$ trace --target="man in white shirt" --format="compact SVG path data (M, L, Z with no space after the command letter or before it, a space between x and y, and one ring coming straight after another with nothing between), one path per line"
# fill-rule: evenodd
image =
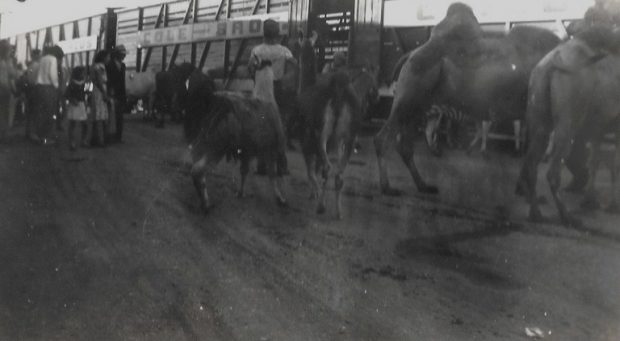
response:
M38 141L45 145L56 143L51 136L53 121L58 115L59 95L58 91L59 87L59 64L61 63L64 53L58 45L44 49L44 55L40 59L36 77L35 90L36 101L34 125L35 131L35 135L31 135L31 139Z
M280 38L279 25L276 21L269 19L263 23L263 33L264 39L263 43L256 46L252 49L248 67L251 75L254 77L256 70L262 68L266 63L271 65L273 73L273 87L275 100L280 110L280 114L284 125L286 126L286 119L283 117L287 114L282 110L282 106L285 101L282 86L282 79L285 73L287 62L297 65L290 50L286 47L281 45L279 41ZM264 163L259 158L257 174L265 174Z

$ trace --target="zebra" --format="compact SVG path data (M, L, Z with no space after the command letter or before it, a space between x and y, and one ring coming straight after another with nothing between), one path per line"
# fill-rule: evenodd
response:
M480 152L485 156L487 151L487 142L489 138L492 125L496 124L501 120L495 112L490 111L485 119L479 121L462 111L452 106L444 104L433 104L426 113L426 124L425 133L427 145L434 156L440 156L442 152L441 147L441 139L443 138L449 147L453 148L455 144L454 137L459 128L466 124L474 123L476 127L476 132L474 137L467 148L467 153L470 154L474 147L480 142ZM524 131L522 128L522 121L519 119L513 121L513 126L514 134L511 136L494 134L490 137L497 139L512 140L515 144L515 148L518 152L522 149L524 142Z
M433 104L426 112L426 123L425 134L427 145L432 154L439 157L442 153L441 140L444 140L450 148L454 148L455 144L455 133L458 131L459 127L471 120L462 110L446 104Z

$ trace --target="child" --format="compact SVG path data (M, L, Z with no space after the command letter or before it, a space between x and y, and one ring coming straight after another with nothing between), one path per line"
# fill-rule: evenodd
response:
M68 101L67 112L67 117L69 124L68 136L71 150L75 150L80 143L80 141L85 141L87 133L87 117L85 101L85 68L81 66L77 66L72 71L70 84L68 86L65 93L65 97ZM81 123L81 139L77 141L75 140L74 131L78 122Z

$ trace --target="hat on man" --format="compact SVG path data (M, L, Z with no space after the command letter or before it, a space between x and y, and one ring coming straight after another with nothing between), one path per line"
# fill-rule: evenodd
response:
M279 30L279 25L275 20L271 19L268 19L264 21L263 26L263 34L265 38L270 39L274 39L278 37L280 33Z
M121 45L117 45L114 49L114 53L115 52L118 54L127 54L127 51L124 45L123 44L119 44Z

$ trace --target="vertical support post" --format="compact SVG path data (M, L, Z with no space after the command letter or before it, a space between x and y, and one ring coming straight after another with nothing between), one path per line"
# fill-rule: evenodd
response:
M201 71L203 68L210 49L211 43L209 40L205 45L202 52L200 59L200 62L198 67ZM226 0L221 0L218 10L214 18L215 21L219 20L220 16L223 11L224 4Z
M227 89L237 69L242 55L245 50L247 43L247 39L243 39L240 43L236 55L229 73L226 73L226 79L224 84L224 88ZM251 15L257 14L261 0L256 0ZM227 59L228 61L228 56Z
M192 44L191 42L191 64L195 66L196 65L197 53L197 45L194 41ZM193 17L192 22L195 23L197 22L198 14L198 1L200 0L194 0L193 3L193 8L192 12Z
M93 35L92 34L92 17L88 19L87 36ZM86 54L86 59L85 63L88 69L90 66L90 51L87 51ZM79 30L79 27L76 21L76 30Z
M136 71L139 72L141 71L142 61L142 49L141 47L137 47L136 56ZM138 31L142 31L143 27L144 13L144 8L140 7L138 10Z
M166 69L167 49L166 45L162 46L162 64L161 68L164 72ZM164 8L164 14L163 23L164 27L167 27L168 25L169 8L168 4L163 4Z
M116 45L117 17L116 13L115 13L113 8L108 8L105 17L105 37L104 48L107 50L111 50Z
M230 78L229 77L230 65L230 55L231 43L230 39L226 39L225 41L224 60L224 74L226 79ZM226 18L231 18L232 1L233 0L227 0L227 3Z
M149 62L153 47L148 47L144 61L142 65L142 70L140 71L145 71L148 66L148 62ZM159 14L156 22L154 28L159 28L163 21L164 11L164 6L166 5L161 5Z
M189 23L190 13L191 15L192 12L195 18L195 12L192 11L194 7L195 0L190 0L188 7L186 10L182 24L183 25L185 25ZM168 68L172 67L174 64L176 60L180 46L180 44L175 44L173 50L172 54L170 59Z

